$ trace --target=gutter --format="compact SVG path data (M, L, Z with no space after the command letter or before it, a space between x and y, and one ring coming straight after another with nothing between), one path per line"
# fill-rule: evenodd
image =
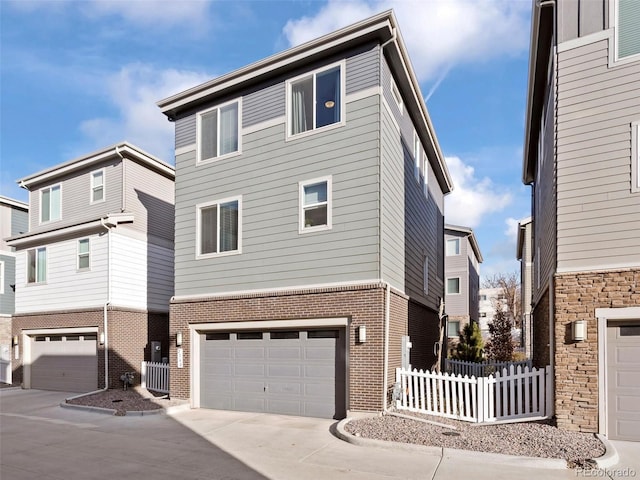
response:
M383 388L383 411L387 411L388 407L387 398L388 370L389 358L389 340L390 318L390 284L385 281L385 308L384 331L384 343Z

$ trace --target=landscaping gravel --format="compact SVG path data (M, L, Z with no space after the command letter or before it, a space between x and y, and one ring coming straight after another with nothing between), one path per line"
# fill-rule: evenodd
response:
M566 459L569 468L595 467L595 462L590 460L605 454L605 448L601 441L593 434L560 430L548 422L526 422L492 425L481 425L404 411L364 419L352 420L344 427L349 433L366 438L441 447L522 456ZM446 424L448 427L423 422L419 419ZM397 413L404 417L395 416Z
M119 389L111 389L65 401L69 404L97 407L116 410L115 415L126 415L126 411L144 411L157 410L185 403L183 400L175 400L169 399L167 395L159 393L155 394L144 389L135 387L127 390Z

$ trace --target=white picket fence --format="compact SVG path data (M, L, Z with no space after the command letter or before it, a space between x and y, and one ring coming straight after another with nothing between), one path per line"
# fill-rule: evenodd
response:
M409 371L398 368L395 375L398 388L395 408L479 423L518 420L525 418L547 418L551 413L551 367L538 369L511 365L510 367L487 377L466 376L418 370Z
M486 377L511 366L519 367L517 366L532 368L532 362L530 359L521 361L497 362L489 360L486 360L482 362L474 362L451 359L447 358L445 361L445 371L454 374L481 377Z
M142 388L148 388L146 389L164 393L169 393L169 373L170 369L169 364L165 363L151 362L147 362L143 361L141 368L141 384Z

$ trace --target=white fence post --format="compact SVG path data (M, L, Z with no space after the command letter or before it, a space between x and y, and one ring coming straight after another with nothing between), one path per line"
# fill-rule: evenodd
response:
M169 364L153 362L142 362L141 375L141 384L143 388L163 393L169 393Z
M147 362L143 361L141 367L141 386L142 388L146 388L146 380L147 372L146 363Z

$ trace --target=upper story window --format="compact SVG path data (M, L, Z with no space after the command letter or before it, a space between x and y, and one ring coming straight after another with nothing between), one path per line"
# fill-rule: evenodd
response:
M453 294L460 294L460 279L459 277L455 277L453 278L447 278L446 287L446 294L450 295Z
M299 216L300 220L299 227L299 233L305 233L315 231L331 229L332 225L332 179L330 176L311 180L299 182Z
M104 181L104 169L100 169L91 173L91 203L97 203L101 202L105 200Z
M414 174L416 181L420 182L420 171L421 167L420 156L420 143L418 135L414 131L414 143L413 147L414 163Z
M241 197L234 197L201 204L197 206L197 238L196 253L197 257L208 257L239 253L241 249Z
M426 296L429 292L429 270L428 257L425 257L423 265L423 290Z
M428 198L428 170L429 172L428 158L425 151L422 152L422 156L423 162L422 160L423 170L423 188L425 197Z
M27 283L40 283L46 281L47 271L47 261L46 248L44 247L27 250Z
M197 114L197 142L198 146L197 155L197 162L204 162L210 160L214 160L225 156L240 152L241 148L240 126L241 112L241 101L238 99L212 108Z
M54 186L42 189L41 191L40 214L40 222L42 223L59 220L61 217L61 187L59 184Z
M636 55L640 54L640 3L636 0L618 0L615 4L617 10L615 15L616 25L616 38L617 52L616 59L621 60Z
M632 130L632 146L631 151L632 173L631 190L634 192L640 192L640 120L631 124Z
M450 256L459 255L460 253L460 241L459 237L454 239L448 239L446 243L446 256Z
M5 293L4 288L5 278L4 261L0 261L0 294L4 294Z
M343 123L344 62L287 81L288 115L288 136L292 136L332 125Z
M90 241L87 237L86 239L81 239L78 241L77 254L77 270L90 270Z
M452 337L458 337L460 332L460 321L448 321L447 324L447 336L451 338Z
M390 87L391 93L400 111L400 113L403 113L403 103L401 95L397 86L393 78L391 78L391 83Z

